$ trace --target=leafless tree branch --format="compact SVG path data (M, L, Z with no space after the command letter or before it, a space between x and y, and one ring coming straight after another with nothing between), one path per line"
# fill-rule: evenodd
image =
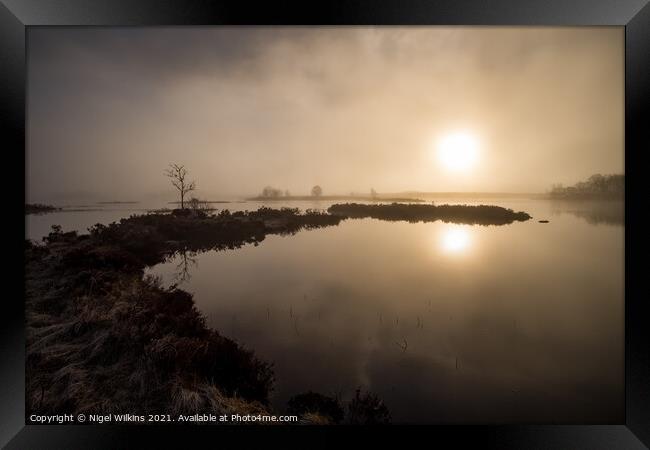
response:
M168 177L175 188L179 191L181 203L181 209L184 209L184 200L187 193L196 190L196 181L187 182L186 180L188 172L183 165L174 164L170 164L168 169L164 170L164 175Z

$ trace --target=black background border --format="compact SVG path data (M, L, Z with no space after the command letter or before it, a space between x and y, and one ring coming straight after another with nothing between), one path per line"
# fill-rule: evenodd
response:
M626 415L624 424L602 425L536 425L387 427L373 429L342 427L280 427L88 426L53 426L25 425L24 374L24 282L23 240L4 240L14 243L18 262L6 264L5 280L16 290L3 289L0 366L0 444L12 448L114 448L167 446L180 441L186 448L199 438L213 446L223 444L225 438L233 438L244 446L250 437L283 438L304 447L325 443L330 436L339 437L342 431L359 437L392 440L403 445L410 436L423 437L426 445L443 443L503 448L576 449L641 449L650 446L650 350L647 324L650 308L644 281L643 255L648 253L647 237L642 229L643 206L649 197L644 172L644 152L650 142L649 102L650 82L650 7L647 0L488 0L358 0L354 1L298 0L252 1L166 0L0 0L0 120L5 130L2 137L5 163L19 178L21 169L26 181L25 139L25 50L26 28L30 26L120 26L262 24L279 25L511 25L567 26L612 25L625 26L626 44L625 59L625 123L626 218L625 229ZM12 183L4 176L5 192L12 192L9 213L18 229L25 199L25 183ZM21 199L14 191L23 188ZM19 235L17 229L7 236Z

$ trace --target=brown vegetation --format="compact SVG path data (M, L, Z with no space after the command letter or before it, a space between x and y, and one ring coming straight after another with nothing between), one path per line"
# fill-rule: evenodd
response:
M191 295L183 291L162 289L154 279L144 279L136 264L137 258L126 250L104 245L86 246L93 239L61 234L55 237L51 235L48 245L41 247L28 246L26 280L27 343L27 412L49 413L114 412L142 414L151 413L242 412L235 405L247 404L247 408L264 409L273 380L270 365L257 359L253 353L205 326L205 320L195 308Z
M262 209L251 213L223 213L211 217L201 211L184 210L182 214L153 214L131 217L108 226L96 225L87 236L61 232L59 226L38 246L26 242L27 386L27 413L77 413L81 412L180 413L261 411L267 406L273 378L271 366L255 357L252 352L207 327L190 294L178 289L164 290L155 279L142 277L145 265L158 263L181 249L233 248L262 240L267 233L292 233L300 229L339 223L340 218L318 213L299 214L293 210Z

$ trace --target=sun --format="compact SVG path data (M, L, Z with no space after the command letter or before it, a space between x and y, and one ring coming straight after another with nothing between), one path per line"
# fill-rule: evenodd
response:
M440 164L447 170L453 172L465 172L470 170L477 164L479 157L479 141L475 136L467 132L457 132L443 136L437 143L437 158Z

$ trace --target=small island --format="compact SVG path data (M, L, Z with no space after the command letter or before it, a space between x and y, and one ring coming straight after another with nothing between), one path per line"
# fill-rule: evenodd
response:
M29 203L25 205L25 215L32 214L44 214L59 211L62 209L51 205L41 204L29 204Z
M510 224L516 221L525 221L531 219L530 215L524 212L516 212L512 210L496 206L480 205L451 205L445 204L437 206L433 204L409 205L395 203L374 205L351 203L353 204L334 204L328 210L329 214L349 218L371 218L394 221L422 222L429 222L438 220L463 224L500 225Z
M105 205L123 205L138 204L141 202L137 201L119 201L116 200L112 201L100 201L96 202L96 204Z

